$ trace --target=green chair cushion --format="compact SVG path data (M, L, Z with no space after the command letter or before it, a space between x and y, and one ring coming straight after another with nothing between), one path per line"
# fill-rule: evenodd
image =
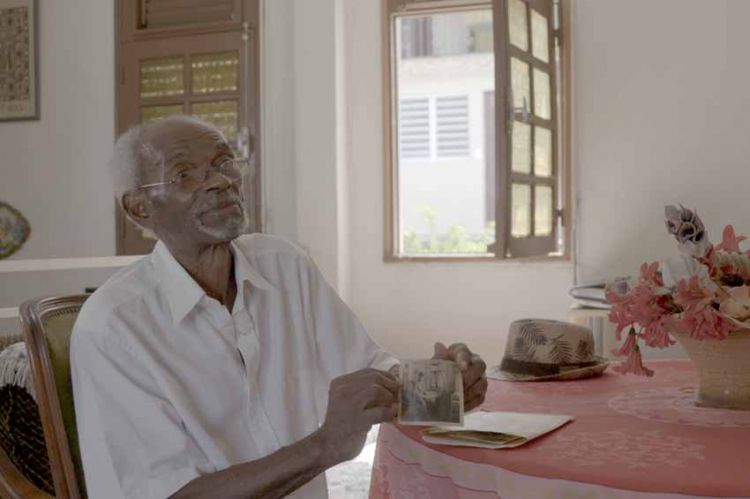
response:
M78 440L71 377L69 350L72 331L77 316L77 312L59 313L46 319L45 328L46 336L50 359L55 378L60 405L70 450L73 460L79 488L83 497L86 497L85 484Z

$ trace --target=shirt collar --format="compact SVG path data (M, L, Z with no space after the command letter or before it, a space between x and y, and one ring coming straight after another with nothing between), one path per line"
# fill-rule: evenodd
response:
M153 251L156 272L160 274L160 282L164 290L174 324L179 323L197 304L205 294L203 290L175 258L163 242L158 241Z
M238 287L238 295L242 297L244 290L243 283L247 282L254 287L266 291L276 290L276 288L262 276L260 272L252 265L236 240L231 242L231 248L234 256L235 276Z
M160 275L160 280L164 290L174 324L181 322L206 294L205 292L174 257L163 242L158 241L153 251L156 270ZM233 241L230 246L234 257L234 269L238 296L244 303L244 283L248 281L253 287L263 290L275 290L276 288L271 284L253 267L240 247Z

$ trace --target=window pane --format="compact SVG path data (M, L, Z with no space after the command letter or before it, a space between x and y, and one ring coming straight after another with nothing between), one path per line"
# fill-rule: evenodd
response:
M531 189L529 185L523 184L518 184L514 183L512 186L512 194L511 235L514 237L526 237L531 235Z
M526 174L531 173L531 126L525 123L518 121L513 121L512 144L512 167L513 171Z
M180 103L180 105L150 106L141 107L140 110L141 122L144 123L152 122L165 117L175 114L179 114L183 113L183 107Z
M534 160L534 172L536 176L548 177L552 175L552 134L551 130L536 126L535 131Z
M237 135L238 121L238 105L237 101L213 101L209 102L193 103L192 108L192 114L213 124L224 134L228 141L234 141Z
M526 4L521 0L510 0L508 5L509 27L509 33L510 43L523 50L528 51L527 13Z
M443 14L413 17L398 18L399 41L400 45L398 52L402 59L407 59L421 57L437 57L454 56L472 53L483 53L490 54L494 52L494 43L492 14L485 10L480 10Z
M548 236L552 234L553 220L553 192L551 186L545 186L539 185L535 187L535 211L534 215L535 225L535 236Z
M184 67L184 61L182 57L171 57L169 58L149 59L141 62L140 71L140 98L148 98L174 96L185 94L183 73Z
M399 248L402 255L487 253L487 246L495 242L494 211L486 209L495 197L494 176L488 175L488 167L494 172L494 127L493 99L485 97L494 91L494 57L492 39L492 9L483 9L396 18L395 76L397 101L397 155Z
M545 62L549 62L548 29L548 21L546 17L532 9L531 14L532 44L532 52L533 56Z
M201 94L223 92L237 92L239 85L239 55L237 51L227 52L193 55L191 59L192 75L192 92L195 94Z
M547 72L534 68L534 114L544 119L551 119L551 95L549 74Z
M513 100L515 111L530 110L530 86L529 65L517 58L511 58L511 81L513 96Z

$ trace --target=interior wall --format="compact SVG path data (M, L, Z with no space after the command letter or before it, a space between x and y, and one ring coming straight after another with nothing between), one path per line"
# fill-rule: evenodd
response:
M351 280L350 302L374 337L387 348L404 357L431 357L433 341L463 341L492 363L498 362L503 354L508 326L512 320L527 317L564 319L570 303L566 291L572 281L572 263L565 261L523 263L510 261L481 263L383 263L384 164L382 115L383 101L380 2L365 0L345 1L343 30L345 38L346 86L348 167Z
M746 140L750 124L750 67L745 63L750 39L746 21L750 16L750 3L742 0L661 0L657 2L646 0L575 0L574 19L574 120L578 199L578 258L580 280L633 274L642 261L653 261L676 255L675 241L667 235L663 221L663 205L681 203L698 210L714 242L720 242L724 224L732 223L740 233L750 234L750 210L747 203L750 179L750 141Z
M31 236L21 250L10 258L33 258L98 256L113 255L115 251L114 211L107 162L114 136L114 35L113 2L97 0L67 0L39 3L39 72L41 119L37 121L0 122L0 200L8 202L20 210L31 223Z

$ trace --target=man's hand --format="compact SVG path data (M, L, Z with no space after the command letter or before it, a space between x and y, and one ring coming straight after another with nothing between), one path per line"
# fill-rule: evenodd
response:
M485 399L488 383L485 375L486 365L479 355L473 354L465 344L461 343L453 344L449 347L439 342L435 344L435 350L434 359L449 360L456 362L462 374L464 390L464 407L467 412L481 405Z
M368 432L372 425L391 421L397 416L399 383L391 373L372 369L366 369L333 379L330 385L328 407L325 421L318 433L324 444L326 457L332 465L354 458L361 452Z

